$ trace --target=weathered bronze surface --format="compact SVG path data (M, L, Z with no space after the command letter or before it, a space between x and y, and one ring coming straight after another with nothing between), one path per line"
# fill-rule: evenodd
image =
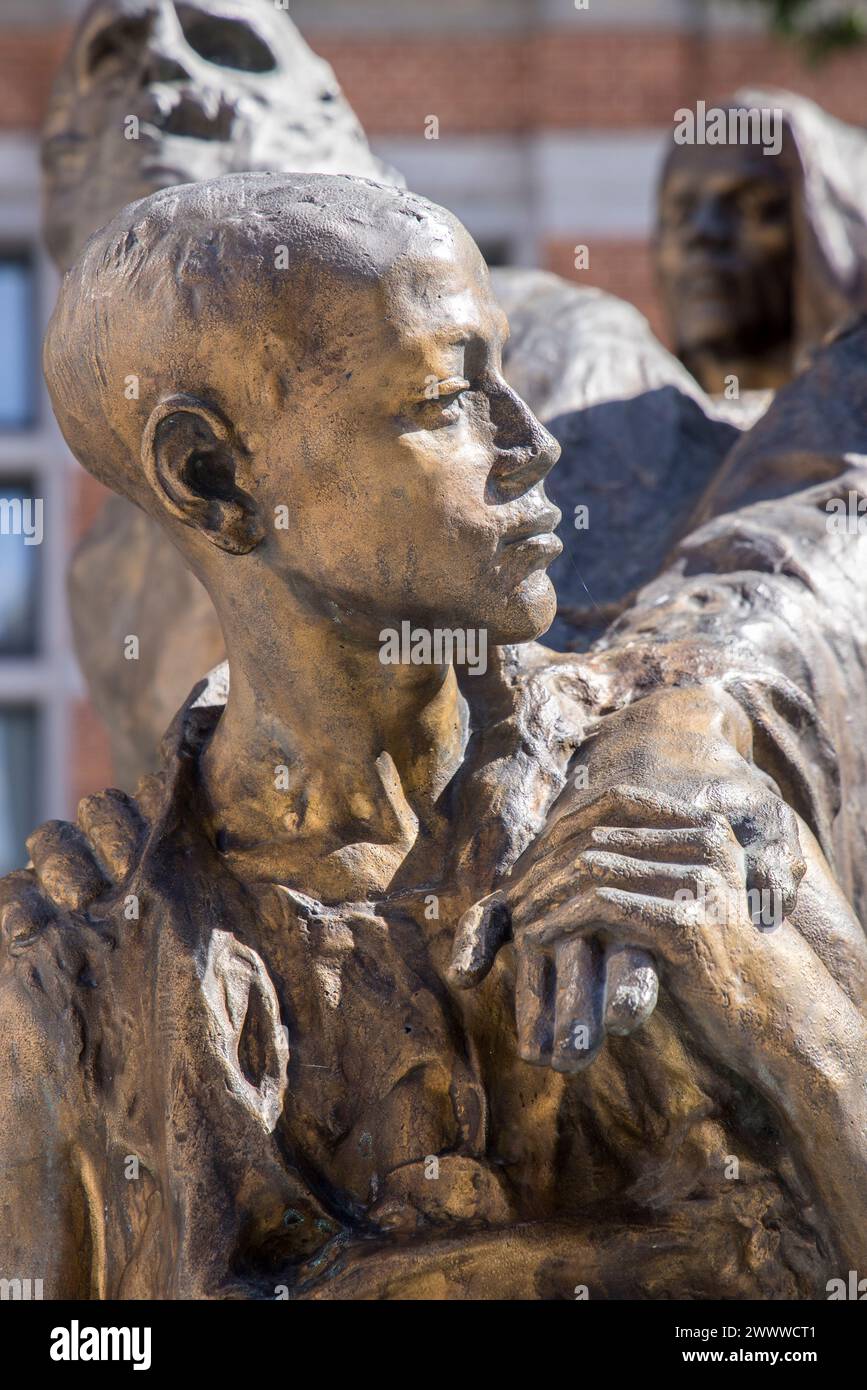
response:
M158 520L206 588L221 619L231 670L195 688L166 741L163 768L131 797L111 791L83 802L77 826L49 822L30 838L33 869L3 879L1 1021L16 1047L3 1055L2 1207L16 1218L0 1239L3 1268L44 1271L46 1295L311 1298L563 1298L584 1284L592 1297L813 1297L867 1259L865 937L849 903L864 906L864 755L846 712L864 692L864 535L830 528L828 503L865 496L863 393L857 389L867 327L834 343L730 457L671 567L589 655L556 655L533 642L554 617L552 511L542 487L558 447L501 375L504 322L478 251L452 215L396 188L312 174L239 176L162 192L126 211L92 241L65 283L45 347L46 376L62 430L79 461ZM488 660L453 664L422 640L446 629L473 636ZM382 659L405 622L420 641L415 661ZM746 889L780 910L763 924ZM138 400L123 392L128 372L140 375Z
M743 89L713 110L779 113L780 153L767 152L760 143L673 143L660 181L656 251L659 285L668 312L676 353L708 392L722 392L731 376L737 377L741 392L780 387L831 328L867 305L867 133L836 120L811 101L784 91Z

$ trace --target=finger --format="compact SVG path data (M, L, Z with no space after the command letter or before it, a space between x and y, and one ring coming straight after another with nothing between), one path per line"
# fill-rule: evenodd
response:
M558 942L555 954L556 980L554 1038L550 1062L555 1071L576 1072L589 1066L601 1048L605 1035L603 1022L604 992L601 949L597 941L589 937L569 937Z
M646 950L629 945L609 943L605 948L604 964L605 986L604 1026L607 1033L618 1035L628 1035L646 1022L656 1008L659 981L654 960Z
M733 874L745 878L743 853L726 818L719 813L706 813L704 826L684 829L661 829L654 827L613 827L597 826L578 834L553 854L532 865L515 883L509 892L515 925L530 920L541 912L555 910L571 899L589 877L595 854L622 847L631 859L646 858L655 861L712 866L728 877ZM649 886L645 891L654 892L668 890ZM564 861L564 856L574 853L575 858Z
M678 966L683 963L685 950L693 939L702 908L691 894L688 899L655 897L614 887L594 885L580 894L571 902L549 916L535 928L523 932L521 939L540 949L562 937L596 935L602 933L613 941L645 948L656 958Z
M488 973L500 948L510 935L511 921L509 910L501 895L492 894L476 903L461 916L457 926L448 975L451 982L459 988L470 988L479 983Z
M29 945L55 917L52 905L42 892L32 871L23 870L13 872L0 879L0 930L7 940L9 950L13 954Z
M135 867L145 830L145 824L133 800L124 791L109 789L102 793L85 797L78 805L78 823L91 845L100 864L108 876L116 882L124 881Z
M624 855L594 850L581 854L578 867L580 876L585 883L595 883L659 897L670 897L677 893L689 893L707 900L722 884L725 876L714 872L713 866L706 864L656 862ZM745 867L743 853L733 841L733 851L738 857L736 872L731 874L732 882L743 890L745 906Z
M733 829L746 854L747 887L753 895L753 918L757 925L768 927L777 925L794 911L799 887L806 871L806 863L800 842L797 816L787 804L770 794L753 813L746 817L732 818Z
M685 898L707 902L716 888L718 875L708 866L658 863L603 851L588 851L579 856L566 872L549 876L549 880L528 893L523 892L512 904L512 919L515 930L531 931L540 944L546 944L554 939L552 923L568 919L569 911L597 887L610 887L650 897L672 898L677 894Z
M699 828L711 824L715 813L664 794L633 786L626 785L609 788L585 801L565 800L560 810L555 806L541 842L547 850L555 847L577 831L601 824L655 828Z
M74 911L81 910L86 904L106 891L109 886L81 831L70 823L55 820L46 822L35 831L26 842L34 868L43 889L53 903L62 908Z
M516 1003L516 1018L519 1056L525 1061L538 1065L547 1063L550 1058L553 1045L554 996L554 964L549 954L535 948L532 943L518 944L515 997Z
M790 808L780 801L771 814L770 824L756 842L746 844L746 870L754 920L759 927L774 927L792 915L807 865L803 855L798 833L798 821Z
M738 845L725 817L719 816L712 825L685 829L636 828L596 826L588 834L586 848L610 851L661 862L687 863L719 865L729 845Z

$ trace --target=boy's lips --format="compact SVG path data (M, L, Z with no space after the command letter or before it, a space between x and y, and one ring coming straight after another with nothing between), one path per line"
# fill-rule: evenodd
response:
M563 547L562 543L557 536L550 532L543 532L534 534L523 539L510 542L507 548L510 552L546 559L551 562L562 553Z
M540 543L545 542L556 546L555 553L560 553L562 545L553 532L562 519L562 514L558 508L550 506L530 517L522 524L505 533L500 542L501 549L522 545L532 542Z

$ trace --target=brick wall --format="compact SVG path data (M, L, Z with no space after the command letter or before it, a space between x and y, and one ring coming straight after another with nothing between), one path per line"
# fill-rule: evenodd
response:
M633 129L670 124L676 108L726 96L743 84L785 87L817 100L833 114L853 123L867 123L867 48L837 58L818 68L808 65L794 48L760 36L705 36L655 31L569 31L533 36L487 34L462 37L460 42L411 35L395 39L309 34L311 43L331 64L369 134L420 134L426 114L439 115L441 138L449 133L519 132L531 129Z
M12 31L2 26L0 30L0 130L34 130L41 124L54 75L68 44L68 29Z
M680 34L676 32L572 29L532 35L492 33L462 35L460 40L416 34L397 37L308 32L311 45L332 63L348 97L371 135L421 134L425 115L438 114L441 134L517 133L531 129L635 129L669 124L675 108L721 97L743 84L787 87L814 98L840 119L867 124L867 47L838 57L818 68L807 64L796 49L761 36ZM53 76L68 39L67 31L3 31L0 47L0 128L38 128Z
M72 815L82 797L112 786L115 780L108 737L105 726L88 699L76 700L71 713L70 745L71 749L69 811Z

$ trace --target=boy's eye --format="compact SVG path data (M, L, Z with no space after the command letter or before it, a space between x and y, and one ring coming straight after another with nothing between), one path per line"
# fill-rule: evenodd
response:
M433 421L449 423L456 419L460 410L460 400L464 393L470 389L470 383L462 378L449 378L441 381L432 380L427 383L424 396L418 403L423 414Z

